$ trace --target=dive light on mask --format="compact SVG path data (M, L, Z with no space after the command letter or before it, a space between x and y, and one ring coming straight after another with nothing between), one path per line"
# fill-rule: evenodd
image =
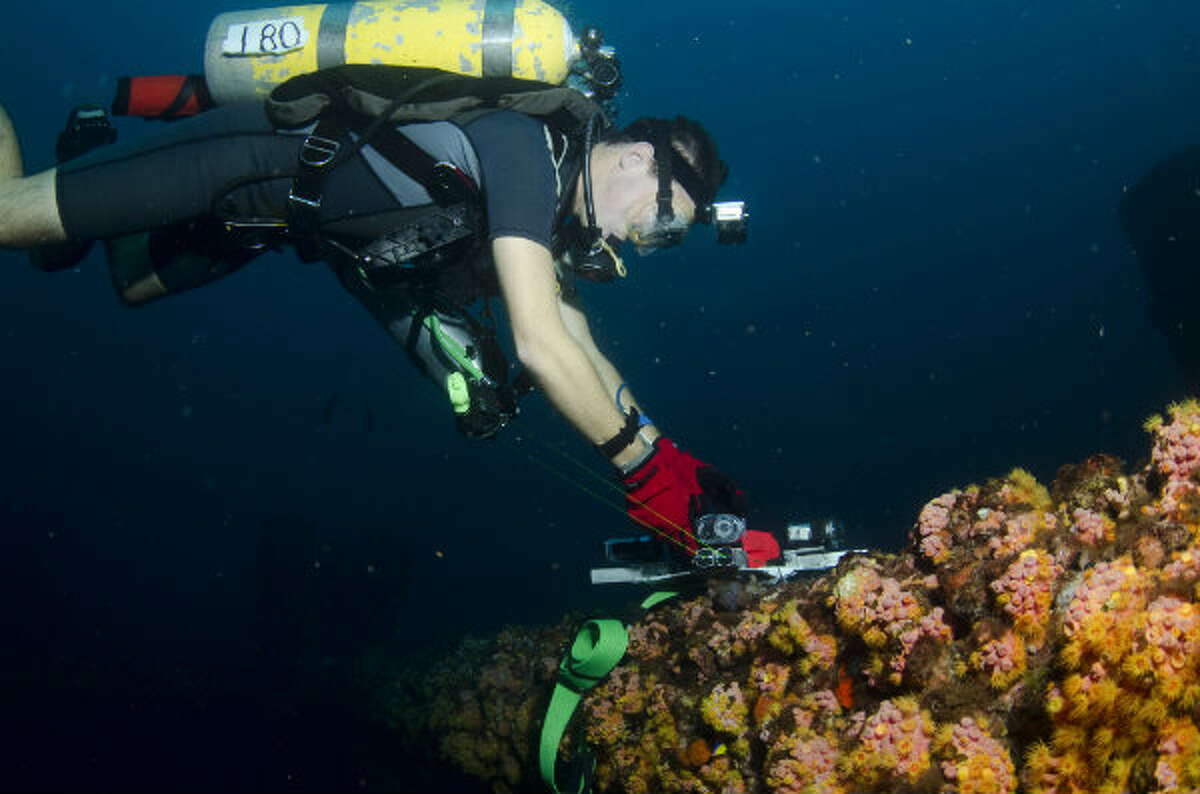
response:
M715 230L718 244L740 244L746 241L749 215L745 207L745 202L740 200L714 202L704 207L697 215L698 222L712 225Z

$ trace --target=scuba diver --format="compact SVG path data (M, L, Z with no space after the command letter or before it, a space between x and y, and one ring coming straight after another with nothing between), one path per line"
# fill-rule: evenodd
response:
M678 244L694 222L712 224L722 242L739 242L746 236L742 203L714 201L728 171L711 136L694 120L641 118L622 129L611 128L593 100L569 123L488 103L482 111L400 123L395 114L420 94L408 92L374 116L328 100L344 94L345 83L328 88L330 79L357 79L344 65L311 73L286 99L302 106L318 94L320 111L289 127L260 100L219 104L138 143L119 143L104 108L90 105L73 110L58 145L58 166L25 176L18 140L8 114L0 107L0 247L32 249L35 263L47 272L75 265L95 240L106 247L114 288L123 304L136 306L211 282L239 269L263 251L292 247L303 261L322 261L406 351L418 368L449 396L459 430L471 437L491 437L517 414L517 397L536 384L569 423L612 465L625 490L627 514L686 560L698 546L689 528L699 514L745 514L744 494L730 478L679 448L648 419L622 376L593 340L574 280L610 281L626 274L618 249L627 241L643 253ZM513 380L494 336L488 299L503 300L522 374ZM467 309L482 303L481 318Z
M1153 325L1166 337L1170 352L1185 374L1188 390L1200 393L1200 324L1195 315L1195 297L1200 291L1200 146L1191 146L1172 154L1158 163L1123 195L1119 208L1121 223L1136 253L1150 293L1150 314Z

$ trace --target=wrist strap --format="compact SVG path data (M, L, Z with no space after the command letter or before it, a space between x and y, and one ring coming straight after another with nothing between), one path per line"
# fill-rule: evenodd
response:
M627 383L621 383L616 392L614 400L616 406L619 411L625 411L624 407L621 403L621 394L627 387ZM639 424L642 427L653 424L653 421L647 416L643 414L640 415Z
M629 412L626 416L626 421L622 429L612 438L595 446L599 453L610 460L632 443L636 437L640 427L640 414L636 408L631 407Z

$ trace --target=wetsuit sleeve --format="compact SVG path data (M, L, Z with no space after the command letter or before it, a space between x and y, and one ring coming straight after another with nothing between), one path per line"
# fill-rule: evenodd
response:
M476 151L480 166L489 240L504 236L521 237L550 247L558 196L557 173L545 125L533 118L512 111L503 111L485 115L463 128Z

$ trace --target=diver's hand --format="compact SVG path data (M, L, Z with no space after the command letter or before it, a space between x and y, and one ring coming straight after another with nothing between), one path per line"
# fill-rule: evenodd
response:
M672 458L671 462L680 478L686 482L695 482L698 491L690 507L692 520L701 515L712 513L729 513L745 518L747 513L747 508L745 494L732 479L712 466L701 461L684 451L676 450L677 454Z
M694 477L680 474L687 468L678 465L680 452L666 436L660 436L654 443L652 454L638 466L621 477L626 493L626 512L633 521L653 531L674 549L692 556L698 545L692 530L692 506L703 492Z
M669 438L661 436L654 442L654 451L647 460L623 477L627 495L627 512L633 520L657 532L691 555L698 545L692 531L696 517L711 513L728 513L746 517L746 502L744 494L734 481L713 467L680 450Z

